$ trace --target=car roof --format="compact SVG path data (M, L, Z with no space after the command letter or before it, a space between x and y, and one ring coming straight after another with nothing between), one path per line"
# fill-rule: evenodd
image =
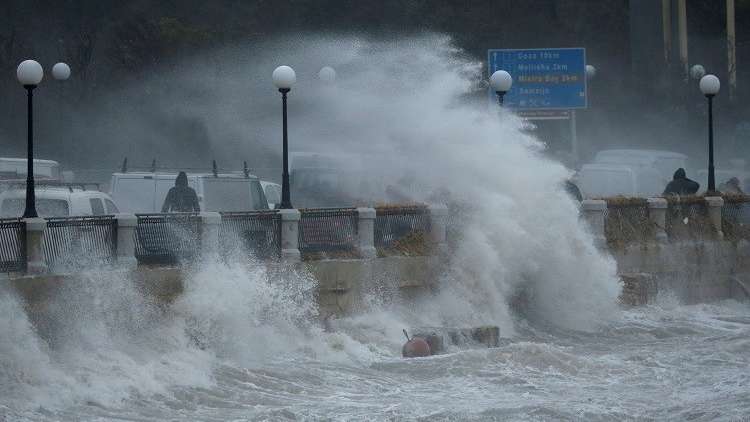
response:
M162 177L172 177L176 178L178 174L177 172L130 172L124 173L120 172L112 173L113 177L126 178L130 177L134 178L155 177L153 176ZM217 178L230 179L245 179L258 180L257 176L251 174L245 177L244 173L218 173ZM214 178L213 173L186 173L188 177L209 178Z
M94 190L85 190L78 188L72 188L60 186L37 186L35 189L35 195L37 198L50 199L63 199L67 200L73 197L97 197L109 199L111 200L111 198L107 193ZM25 189L16 188L4 191L0 195L1 198L25 198L26 194Z
M661 150L639 149L610 149L599 151L596 155L596 157L607 156L626 156L648 158L656 157L665 158L674 158L685 159L689 158L685 154L669 151Z
M605 171L624 172L629 172L634 174L635 170L632 166L624 164L593 163L584 164L579 172L579 174L586 170L593 171Z
M6 162L9 163L26 163L28 159L24 158L12 158L0 157L0 163ZM34 164L48 164L59 165L58 161L51 160L39 159L35 159L33 160Z

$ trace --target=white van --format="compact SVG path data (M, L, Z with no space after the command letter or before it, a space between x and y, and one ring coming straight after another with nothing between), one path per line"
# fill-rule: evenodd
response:
M594 158L593 163L604 164L624 165L636 168L655 168L663 178L664 186L672 180L674 172L679 168L688 169L688 157L684 154L668 151L640 149L612 149L599 151Z
M584 164L577 175L576 182L584 198L599 198L616 196L620 195L624 196L637 197L659 196L663 191L665 184L660 173L654 167L635 167L627 165L601 164Z
M260 183L263 189L265 196L267 200L269 209L275 209L281 202L282 187L278 184L266 181L261 180Z
M27 159L23 158L10 158L0 157L0 176L5 179L21 179L26 177L27 173ZM60 180L60 167L58 162L51 160L33 159L35 179L42 178Z
M262 188L257 177L251 175L247 176L240 174L193 174L187 173L188 185L196 191L202 211L243 211L269 208ZM175 182L178 172L126 172L128 173L113 173L110 186L111 196L119 206L122 212L133 213L159 213L169 190L175 186Z
M92 190L86 190L81 187L67 186L54 186L38 185L35 189L35 199L37 212L42 217L57 217L103 215L118 214L119 210L110 196L103 192ZM25 209L26 192L24 188L15 188L4 191L0 196L0 218L16 218L22 216Z

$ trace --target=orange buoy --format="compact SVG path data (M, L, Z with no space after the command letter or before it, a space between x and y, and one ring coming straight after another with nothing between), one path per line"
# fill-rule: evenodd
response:
M407 339L407 340L402 349L402 357L408 358L419 357L424 357L432 355L431 349L427 341L420 337L414 337L410 339L405 329L403 331Z

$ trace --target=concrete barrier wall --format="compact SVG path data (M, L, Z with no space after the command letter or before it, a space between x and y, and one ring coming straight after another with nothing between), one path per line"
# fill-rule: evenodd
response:
M720 236L700 241L670 241L657 230L652 239L643 242L614 246L607 243L604 229L606 201L584 201L583 213L599 246L607 250L615 258L623 283L623 302L634 305L646 303L664 291L671 291L680 299L688 303L728 298L743 298L748 294L737 280L750 280L750 244L747 240L729 241ZM424 295L436 287L445 259L434 256L393 256L376 258L369 253L367 258L300 261L299 254L268 264L272 272L282 266L295 266L310 272L318 281L318 299L321 316L348 314L360 309L364 299L376 292L385 301L407 301ZM124 258L125 264L108 271L123 273L147 294L164 303L172 302L182 291L186 271L178 267L152 267L136 264L129 256ZM31 307L40 307L64 285L78 276L30 272L26 274L4 275L5 281L13 284ZM439 233L433 233L432 238L440 247L432 250L445 254L445 225L439 224ZM365 251L372 246L371 236L367 236L357 245ZM651 213L651 218L663 226L663 212ZM653 201L648 206L657 210L663 209L664 203ZM130 229L128 240L132 240L132 224L123 224L121 229ZM287 219L290 225L298 221ZM295 244L286 249L297 249Z

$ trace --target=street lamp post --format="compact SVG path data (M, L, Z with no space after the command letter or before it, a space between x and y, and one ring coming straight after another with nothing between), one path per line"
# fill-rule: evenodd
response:
M66 80L70 77L71 71L70 67L66 63L60 62L52 66L52 74L54 79L62 81Z
M288 163L288 142L287 119L287 94L290 90L292 85L296 82L296 75L293 69L288 66L279 66L273 71L272 78L274 84L282 95L283 111L283 162L282 185L282 198L280 206L281 209L289 209L293 208L291 203L290 196L289 170Z
M587 79L592 79L596 76L597 70L595 66L588 64L585 67L585 74Z
M700 80L706 73L704 66L703 66L699 64L694 64L690 69L690 75L693 79Z
M511 88L513 81L512 77L507 71L503 70L497 70L491 75L490 80L490 84L492 88L496 93L498 97L498 102L501 107L503 106L503 102L504 96Z
M52 67L51 72L54 79L58 81L64 81L68 80L71 74L71 69L65 62L58 62ZM58 129L63 134L66 118L63 112L58 113L57 123ZM57 99L59 104L63 104L64 95L64 91L61 86L57 91ZM77 156L76 148L72 146L76 144L71 141L71 148L66 150L70 155Z
M324 82L327 83L333 83L335 80L337 76L336 72L332 67L328 66L323 66L320 70L318 74L319 79Z
M708 101L708 130L709 152L708 177L708 186L707 193L712 194L716 193L715 184L714 159L713 152L713 116L712 105L713 97L720 91L720 80L714 75L709 74L704 76L700 79L699 86L702 93L704 94Z
M25 60L17 67L17 77L19 81L27 91L27 173L25 210L22 218L34 218L38 217L35 205L35 190L33 160L33 91L43 78L43 70L40 64L33 60Z

